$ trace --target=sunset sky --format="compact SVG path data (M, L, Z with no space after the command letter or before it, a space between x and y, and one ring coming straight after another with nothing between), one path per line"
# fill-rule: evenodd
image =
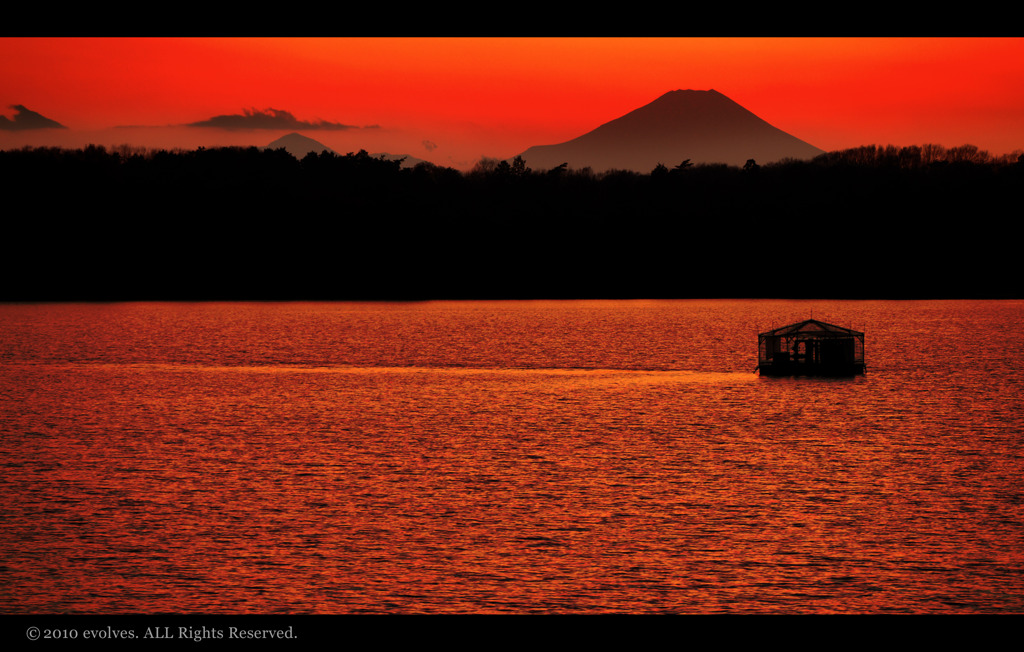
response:
M408 155L466 170L482 157L508 158L534 146L570 140L676 89L717 90L775 126L823 150L834 150L868 144L973 144L996 155L1024 149L1024 38L122 38L0 38L0 148L129 144L162 148L231 145L264 145L295 130L342 153L362 149Z

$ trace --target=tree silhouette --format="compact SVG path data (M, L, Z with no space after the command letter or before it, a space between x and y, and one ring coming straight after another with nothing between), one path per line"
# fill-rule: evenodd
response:
M9 251L0 262L5 300L204 298L396 298L583 296L792 296L865 297L1020 296L1014 232L1005 207L1016 205L1024 182L1024 153L995 158L971 145L948 149L929 145L908 147L865 146L825 154L813 160L732 166L682 163L671 170L661 163L651 172L573 170L566 164L536 173L519 157L504 161L483 158L469 173L424 163L411 168L364 152L307 154L300 161L282 149L212 148L189 151L91 147L75 150L32 148L0 151L0 173L9 205L26 207L5 217L4 234ZM58 285L32 272L47 264L61 277ZM943 223L970 214L970 228L947 228Z
M564 161L563 163L547 171L547 176L559 176L565 173L568 169L568 163Z
M526 163L522 157L517 155L513 160L511 166L511 171L514 176L521 177L526 175L531 172L530 168L526 167Z

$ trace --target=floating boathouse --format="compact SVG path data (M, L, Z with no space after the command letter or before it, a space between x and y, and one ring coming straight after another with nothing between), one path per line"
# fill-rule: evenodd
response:
M765 376L815 375L820 376L847 376L861 374L865 372L864 353L864 333L813 319L809 319L801 322L773 329L758 335L758 371Z

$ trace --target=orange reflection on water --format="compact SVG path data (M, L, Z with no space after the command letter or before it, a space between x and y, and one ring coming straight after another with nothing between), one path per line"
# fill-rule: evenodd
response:
M9 612L180 613L360 612L457 613L598 612L917 613L1016 612L1022 607L1020 419L1021 347L1004 347L1021 315L1017 304L964 308L942 302L903 304L898 330L891 302L856 306L872 311L874 372L849 382L762 378L751 372L757 338L727 335L757 321L765 302L611 304L358 306L182 306L188 321L172 320L172 306L19 307L1 312L0 388L15 408L0 409L1 508L0 548L12 582L3 607ZM949 372L927 354L937 342L971 341L978 364ZM722 334L713 355L680 345L675 333L701 331ZM635 368L636 342L652 343L646 368ZM885 352L921 355L901 370ZM590 368L556 366L573 355L596 363ZM466 341L494 341L490 349L461 348ZM462 366L438 363L463 349ZM899 349L911 331L921 346ZM368 337L376 329L404 343ZM595 342L559 325L574 323Z

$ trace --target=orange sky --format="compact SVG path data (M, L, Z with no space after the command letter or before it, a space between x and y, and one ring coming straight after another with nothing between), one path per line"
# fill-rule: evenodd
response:
M0 149L30 145L136 144L149 147L264 145L290 130L297 130L341 152L363 150L404 154L467 169L482 156L508 158L531 146L567 141L676 89L716 89L775 126L822 149L831 150L867 144L973 144L998 156L1024 147L1024 38L453 38L0 38L0 112L12 126L17 104L63 125L68 129L0 129ZM296 120L376 128L267 130L180 126L266 108L289 112Z

